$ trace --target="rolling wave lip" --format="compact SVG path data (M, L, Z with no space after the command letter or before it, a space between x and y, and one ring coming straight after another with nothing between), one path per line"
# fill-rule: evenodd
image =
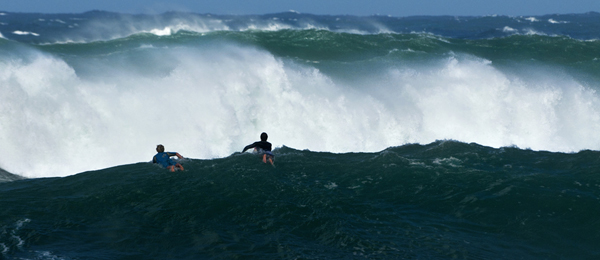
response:
M490 41L507 42L514 41L522 44L529 40L529 45L546 45L553 46L557 41L564 40L574 44L597 43L600 39L578 39L562 35L549 35L532 31L524 32L512 32L504 37L486 38L471 40L448 37L427 32L420 32L373 34L364 38L349 38L354 36L359 37L363 34L353 34L317 29L288 29L272 31L253 30L241 31L222 31L200 32L184 29L174 29L169 26L162 29L153 29L149 31L142 31L121 37L103 40L94 40L90 41L70 39L59 41L38 43L37 46L61 46L95 44L120 44L124 42L140 42L140 45L150 45L156 41L172 41L176 44L179 39L194 41L207 37L206 39L219 39L232 42L248 40L252 43L259 45L267 40L273 43L278 40L283 44L292 44L296 41L303 41L320 45L334 42L351 40L357 42L361 42L376 48L387 41L395 41L400 44L412 41L417 44L424 39L454 46L463 45L467 47L472 44L485 46L489 45ZM514 45L515 49L522 49L522 46ZM0 34L0 39L15 41L10 39L4 38ZM226 33L226 37L222 37L221 33Z
M107 146L105 133L119 133L125 124L139 136L154 119L145 112L156 107L154 97L171 106L178 106L192 113L176 115L186 136L209 136L213 130L202 127L219 121L224 130L247 124L260 128L277 121L276 129L286 129L280 138L295 146L339 152L352 151L373 151L407 142L427 143L439 138L450 138L497 147L508 144L555 151L570 151L599 147L595 135L600 124L595 121L597 106L595 90L598 80L586 75L596 70L595 52L597 44L533 35L516 35L496 40L448 38L432 33L360 35L334 32L319 29L297 30L226 32L220 31L202 33L154 25L136 29L140 33L110 41L98 41L77 46L41 46L12 48L13 43L2 44L0 52L10 63L1 63L5 90L3 107L16 112L3 118L11 140L22 151L28 151L22 143L29 142L32 151L39 151L36 161L15 159L1 165L11 172L45 175L68 174L132 161L147 157L138 147L145 145L146 140L136 139L140 143L129 148L128 157L107 155L100 149L93 151L78 144ZM179 149L201 159L227 155L248 139L241 131L233 136L222 136L226 148L216 143L208 149L189 144ZM40 157L52 157L57 146L47 145L42 149L27 136L33 125L40 126L36 136L59 143L62 149L82 149L81 158L42 161ZM246 120L272 110L273 106L280 110L268 120ZM228 26L251 19L233 16ZM84 162L88 158L105 157L105 162ZM311 142L315 130L325 142ZM344 18L306 15L317 20ZM211 116L199 112L208 110L220 111ZM61 21L83 24L82 20L63 19ZM113 138L114 146L121 148L117 141L122 135ZM166 85L174 90L163 94ZM22 124L24 117L36 118ZM357 142L346 142L358 137L363 139ZM501 17L503 24L512 18ZM454 18L443 17L439 20L449 21ZM175 19L162 14L161 19ZM57 125L66 130L56 132ZM36 31L21 27L20 31ZM100 22L99 26L112 25ZM49 111L54 111L49 121Z

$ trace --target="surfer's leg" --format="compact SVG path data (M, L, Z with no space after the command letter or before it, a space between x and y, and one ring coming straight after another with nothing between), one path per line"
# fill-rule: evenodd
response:
M184 169L182 165L178 163L179 164L174 165L182 171L184 170Z
M272 153L268 152L266 152L263 156L263 162L266 163L267 161L268 160L271 165L274 165L274 157Z
M175 170L175 166L171 165L167 167L171 172L174 172Z

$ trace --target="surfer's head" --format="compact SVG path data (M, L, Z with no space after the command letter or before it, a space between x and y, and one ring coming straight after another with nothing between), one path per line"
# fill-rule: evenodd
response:
M159 144L158 146L157 144L156 151L160 153L164 152L164 150L165 150L163 145L161 144Z
M268 136L266 132L263 132L260 136L261 141L267 141Z

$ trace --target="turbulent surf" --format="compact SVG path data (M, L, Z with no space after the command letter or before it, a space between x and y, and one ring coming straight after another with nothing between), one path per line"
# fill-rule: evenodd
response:
M592 259L600 256L597 215L600 201L600 181L597 176L600 144L600 76L600 13L519 17L498 16L454 17L323 16L292 12L249 16L179 13L135 15L94 11L80 14L36 14L0 12L0 145L0 253L7 259L355 259L515 259ZM255 155L238 153L244 146L257 140L261 132L267 132L275 148L275 168L264 164ZM150 163L157 143L183 155L185 171L171 173Z

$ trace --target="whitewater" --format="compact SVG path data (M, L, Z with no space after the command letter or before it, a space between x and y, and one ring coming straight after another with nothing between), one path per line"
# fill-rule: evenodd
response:
M598 27L597 13L532 17L386 17L318 16L293 12L260 16L226 16L174 13L155 15L130 15L101 12L77 14L21 14L5 12L0 18L0 146L0 169L27 177L66 176L85 171L150 160L158 143L189 158L208 159L228 156L257 140L260 132L267 132L274 146L336 153L381 151L389 147L415 143L426 144L439 140L453 140L498 148L507 147L568 153L600 149L600 115L598 66L598 32L581 25Z
M40 14L0 12L0 210L0 259L86 260L127 259L599 259L600 255L600 179L597 174L600 167L600 96L600 13L508 17L499 15L475 17L433 16L412 17L316 15L293 12L261 15L225 15L172 12L160 14L125 14L97 11L75 14ZM163 144L168 152L179 152L184 170L172 172L150 162L157 144ZM258 155L240 150L257 139L265 131L274 147L275 165L263 163Z

